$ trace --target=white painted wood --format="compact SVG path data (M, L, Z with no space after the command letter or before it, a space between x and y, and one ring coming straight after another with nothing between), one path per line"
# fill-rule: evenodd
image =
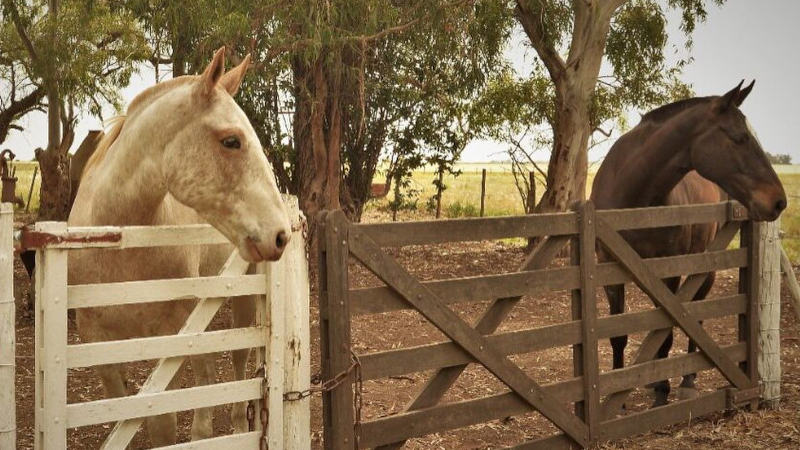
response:
M178 372L186 358L185 356L179 356L161 359L141 388L138 395L142 395L164 391L172 379ZM195 333L204 331L211 321L218 310L225 303L225 298L208 298L200 300L195 308L178 334ZM103 449L117 449L126 447L144 421L141 417L117 423L102 446ZM221 276L243 275L247 270L250 264L239 257L238 251L234 250L220 272Z
M206 439L167 446L154 448L153 450L212 450L227 449L231 450L242 449L257 449L259 445L259 440L261 433L258 431L249 432Z
M67 359L69 368L91 366L144 360L165 358L180 355L188 356L257 347L263 345L264 329L259 327L249 327L197 333L150 337L72 345L67 346Z
M781 379L780 356L780 285L781 279L780 258L781 250L779 233L780 227L780 220L776 220L761 227L761 258L762 270L758 302L759 306L758 369L763 387L763 401L769 407L777 407L780 400L780 385Z
M48 244L47 248L63 248L67 249L88 248L127 248L216 244L225 244L230 242L212 226L205 224L189 225L145 226L128 226L122 227L110 226L88 227L70 227L59 235L66 239L62 242ZM107 237L114 234L121 234L120 239L116 241L105 241L85 242L102 237Z
M795 275L792 264L788 256L781 245L781 268L791 295L791 300L797 320L800 321L800 286Z
M310 382L309 283L308 274L308 263L305 248L305 243L302 229L294 232L283 259L286 265L286 296L283 302L285 312L286 334L283 342L284 350L284 392L296 391L301 392L309 388ZM310 397L300 400L284 401L283 410L283 433L284 447L288 449L310 449ZM297 217L301 223L304 219L295 198L288 205L291 218Z
M16 449L15 361L15 307L14 288L13 231L13 204L3 202L0 206L0 449Z
M287 297L287 276L286 259L282 257L279 261L269 264L271 268L271 275L269 279L270 288L266 296L266 308L268 312L269 327L267 367L268 379L268 407L270 414L268 433L268 444L270 449L277 450L283 449L283 425L284 416L283 409L284 375L283 365L284 361L285 328L284 303Z
M264 368L265 372L261 381L264 383L268 375L266 364L270 357L270 347L271 325L269 319L269 295L265 295L256 297L255 319L254 322L257 327L262 327L265 331L263 337L265 345L257 349L255 353L255 369ZM257 273L262 276L267 286L271 286L271 279L273 275L273 265L264 262L257 265ZM263 430L263 426L260 420L260 411L262 407L264 391L266 385L262 383L262 397L255 402L255 428L260 434ZM274 414L282 414L282 411L269 411L270 416Z
M36 316L36 332L42 332L40 339L41 349L37 348L36 373L37 380L35 398L36 405L41 405L42 411L36 432L35 445L37 449L57 449L66 448L66 410L67 370L66 357L67 335L67 251L60 249L45 249L42 253L42 257L37 259L36 276L37 285L36 302L42 312ZM66 224L62 222L41 222L34 225L37 232L60 233L66 231Z
M249 379L243 380L204 385L155 393L151 393L80 403L75 403L67 405L67 426L71 428L123 420L148 417L154 415L187 410L249 400L260 397L261 391L261 384L259 380Z
M123 282L98 284L73 285L68 288L70 308L80 308L129 304L159 301L219 297L228 297L248 295L260 295L265 293L267 288L262 277L258 275L239 275L237 276L221 276L155 280Z

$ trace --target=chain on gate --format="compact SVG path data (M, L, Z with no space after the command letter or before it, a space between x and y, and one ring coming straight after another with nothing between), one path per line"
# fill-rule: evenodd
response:
M322 381L320 373L311 378L312 386L302 391L288 391L283 394L283 401L300 401L316 393L329 392L342 384L351 373L355 373L356 390L353 397L355 416L355 437L354 448L358 449L361 423L361 412L363 404L363 398L362 394L363 382L361 372L361 364L357 355L351 351L351 363L347 368L328 380ZM255 373L254 378L262 376L262 393L260 415L262 430L260 441L260 450L268 450L267 428L269 423L268 398L268 378L264 364ZM247 418L249 431L255 431L255 402L250 400L247 407Z

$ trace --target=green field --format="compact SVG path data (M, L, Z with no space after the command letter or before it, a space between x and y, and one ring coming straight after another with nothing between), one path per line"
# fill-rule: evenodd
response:
M444 181L447 187L442 198L442 217L454 217L475 216L479 215L480 197L481 169L487 169L486 198L485 205L486 215L493 216L522 214L524 210L522 202L515 186L513 177L509 165L504 163L461 163L456 166L462 173L459 177L445 176ZM781 227L784 232L784 246L793 261L800 261L800 165L780 165L775 167L783 183L789 199L789 205L781 220ZM433 211L427 207L435 193L433 182L436 175L433 168L427 168L413 173L411 188L417 191L407 208L399 212L399 220L408 220L433 217ZM17 187L17 196L26 201L36 162L13 162L16 167ZM365 220L376 221L392 220L388 205L392 197L391 192L387 198L373 200L368 204L365 214ZM40 177L37 175L31 201L30 211L34 212L38 210ZM543 187L537 184L537 200L542 195ZM594 173L591 168L587 185L591 186Z

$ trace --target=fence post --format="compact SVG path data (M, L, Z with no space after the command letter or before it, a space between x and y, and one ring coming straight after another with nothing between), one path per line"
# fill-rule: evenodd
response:
M321 345L322 373L323 380L330 380L342 373L347 373L351 364L351 342L349 304L347 300L349 247L348 238L348 222L341 211L331 211L325 216L324 235L319 238L325 255L324 262L324 274L321 266L320 285L320 331L324 341ZM353 392L354 374L350 371L338 386L328 392L323 392L324 446L325 450L354 448L356 437L354 427Z
M781 369L780 364L780 323L781 247L779 234L780 226L780 219L770 223L765 223L761 226L758 238L760 242L761 268L761 279L758 300L759 309L758 362L759 373L763 387L763 401L767 407L773 408L778 406L780 398Z
M739 281L740 285L740 292L746 294L748 299L748 305L745 313L739 315L738 328L738 341L746 343L746 359L741 365L755 387L760 385L758 367L758 343L759 321L758 316L760 288L762 267L761 262L761 242L759 238L763 222L748 220L742 224L740 235L741 242L740 246L747 248L747 267L740 269ZM760 400L756 399L749 405L752 410L757 409Z
M35 428L34 445L37 450L66 448L66 412L67 368L66 363L67 331L67 250L61 249L43 248L36 252L36 272L35 355ZM66 222L42 222L35 225L36 232L59 234L66 231Z
M283 449L283 441L284 415L283 406L284 378L283 364L284 356L285 330L284 303L287 299L286 270L286 261L282 257L279 261L266 264L271 267L266 271L270 274L268 281L265 310L267 311L269 335L267 346L266 368L268 383L268 409L269 413L268 440L269 448L278 450Z
M484 167L482 170L481 188L480 207L480 217L483 217L485 212L485 199L486 181L487 171Z
M284 345L284 392L302 392L308 389L310 384L309 288L308 279L308 262L306 256L304 234L302 229L293 232L293 236L282 259L285 263L286 277L286 298L280 299L285 309L286 333ZM284 400L284 447L288 449L310 449L310 397L298 400ZM300 223L305 225L305 218L299 210L297 197L290 197L287 203L292 223Z
M0 449L16 449L15 380L15 314L13 250L13 204L3 202L0 206Z
M529 187L527 199L527 203L526 207L527 209L526 213L530 214L534 212L536 205L536 192L535 175L532 170L529 174Z

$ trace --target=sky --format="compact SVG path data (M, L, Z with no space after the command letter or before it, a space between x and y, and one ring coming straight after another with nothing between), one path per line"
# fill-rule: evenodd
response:
M800 0L728 0L723 7L709 7L708 21L697 26L694 35L694 45L691 51L694 61L684 69L682 79L691 84L698 96L720 95L735 86L741 79L756 80L755 88L742 106L742 110L751 123L766 151L778 154L789 153L795 163L800 163L800 141L797 136L800 126L800 24ZM31 113L21 121L24 131L11 133L3 146L11 149L23 160L32 159L34 148L46 146L46 116L41 113ZM505 144L497 142L477 140L469 144L462 155L462 160L474 162L504 159ZM530 70L535 53L524 44L526 38L519 33L512 38L506 53L516 70L523 75ZM669 47L667 52L670 63L688 55L683 47L684 37L678 28L680 21L678 13L672 10L668 15ZM122 90L122 97L126 104L139 92L155 82L152 68L145 67L133 77L129 86ZM101 128L100 120L87 115L80 119L76 132L75 149L89 130ZM590 154L590 161L598 161L609 148L606 144L595 149ZM549 154L544 150L534 155L537 159L546 160ZM636 124L639 111L630 111L631 124ZM108 118L115 113L109 108L104 113Z

